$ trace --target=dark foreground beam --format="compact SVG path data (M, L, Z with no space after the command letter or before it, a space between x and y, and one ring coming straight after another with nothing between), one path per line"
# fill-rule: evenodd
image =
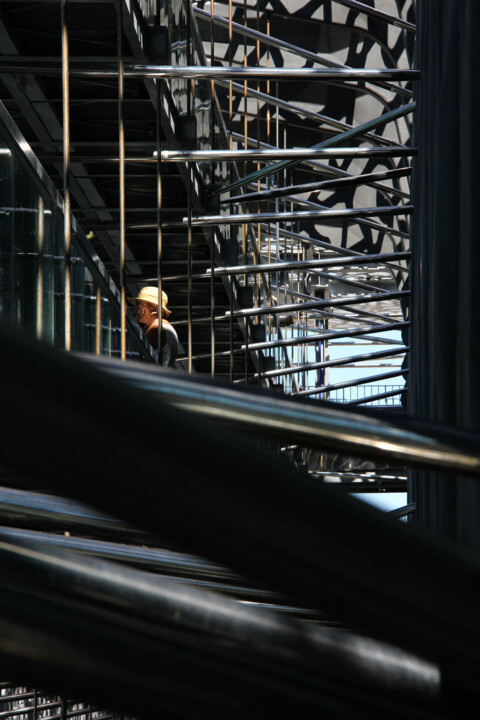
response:
M29 335L1 325L0 401L6 419L0 441L0 454L7 464L40 478L45 487L76 498L181 545L185 549L209 557L311 607L329 611L367 633L437 663L446 679L445 692L454 692L456 699L478 700L480 663L480 566L461 548L419 530L399 523L364 505L329 490L237 435L178 410L75 358L32 340ZM27 611L32 605L30 595L17 603L7 596L3 604L15 615L15 638L21 638L27 625L35 636L43 633ZM0 637L10 639L1 645L4 660L13 656L12 636L3 622ZM146 637L145 663L153 668L158 650ZM31 665L36 649L15 668ZM115 675L115 687L122 685L124 674ZM175 646L170 648L167 656L175 658ZM233 470L227 481L225 468ZM317 689L313 703L320 702ZM102 662L103 672L112 670ZM459 700L457 716L463 711ZM83 634L76 630L80 644Z

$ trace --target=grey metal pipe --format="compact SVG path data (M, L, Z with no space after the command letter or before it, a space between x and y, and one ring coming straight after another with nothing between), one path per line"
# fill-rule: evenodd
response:
M392 357L399 355L403 355L410 350L407 346L406 347L396 350L381 351L331 360L327 360L319 362L308 363L287 368L282 368L263 373L264 377L272 378L292 374L299 372L309 371L319 369L336 367L353 363L363 362L373 359L378 359Z
M402 18L394 16L383 11L367 5L357 0L334 0L335 2L352 8L375 19L380 20L405 30L416 32L416 25L402 19Z
M259 43L290 52L296 55L309 60L315 63L319 63L327 67L336 68L346 68L346 66L300 47L237 23L231 23L232 30ZM380 86L386 88L391 92L400 93L411 96L413 91L388 83L381 82ZM211 13L192 5L192 10L197 17L206 20L211 21L212 17ZM219 26L228 27L228 21L220 16L213 15L213 23Z
M302 312L314 309L329 307L341 307L372 302L383 301L387 299L393 300L405 298L409 296L409 291L398 291L390 293L380 293L368 296L358 296L351 298L334 298L326 300L317 300L309 302L299 303L292 303L281 305L242 309L234 311L234 317L247 317L258 316L280 312Z
M198 216L192 219L192 225L199 227L224 224L238 224L270 221L274 222L311 220L340 219L354 219L358 217L363 217L384 215L391 216L411 214L415 210L411 204L401 206L387 207L383 206L359 209L317 210L271 213L246 213L235 215L224 215ZM186 224L186 218L182 218L182 222L174 221L167 221L163 227L170 228L181 227Z
M420 79L420 72L416 70L392 69L321 68L301 68L198 66L173 66L125 64L124 71L124 78L141 78L150 79L177 78L194 80L203 79L239 79L243 81L266 79L283 80L298 79L310 82L315 80L334 81L350 81L375 82L383 80L411 81ZM34 72L47 76L55 76L61 73L60 68L54 65L37 65L33 68L25 65L12 63L4 64L0 62L0 72L20 75ZM79 78L117 79L119 70L112 68L75 68L70 69L70 76Z
M320 240L296 233L286 228L281 228L281 235L287 238L298 239L305 243L309 243L320 247L324 247L329 250L333 250L341 255L351 251L344 248L335 247L330 243L324 242ZM386 225L382 225L374 221L363 219L361 224L363 224L391 236L397 236L408 240L410 237L409 233L391 227Z
M359 265L372 264L376 263L376 255L368 256L363 255L360 262L355 262L358 258L333 258L304 261L298 261L282 263L263 263L256 265L235 266L230 268L220 267L215 268L214 273L215 277L230 276L242 274L261 274L293 270L309 272L338 280L342 283L375 291L380 291L376 286L361 282L352 280L328 273L323 273L317 268L330 266L337 267L341 267L351 265ZM165 281L181 281L186 280L188 276L184 275L166 276ZM211 268L208 268L205 273L200 273L193 276L197 279L208 279L211 275ZM383 254L379 257L390 257L390 255ZM141 276L143 280L148 280L147 276ZM393 255L399 256L400 252Z
M412 256L410 252L401 252L397 253L384 253L349 257L305 260L288 262L266 263L258 265L243 265L227 267L217 267L214 272L216 276L224 276L229 275L266 273L287 271L290 270L301 271L321 267L330 267L364 265L381 263L394 259L400 260L404 259L408 259ZM207 271L206 275L211 274Z
M410 322L398 322L384 325L359 329L354 329L350 328L345 330L317 333L306 336L266 342L250 344L250 350L261 350L292 346L303 344L310 344L329 339L364 336L368 333L370 335L380 332L384 332L392 330L401 330L409 327Z
M8 533L0 537L0 566L5 579L4 596L10 591L24 588L26 577L33 579L34 588L41 588L48 596L53 590L58 598L73 597L78 607L95 609L95 597L102 597L102 606L107 607L109 624L114 624L116 612L126 612L144 624L149 622L149 629L162 647L159 629L166 626L171 635L193 633L199 636L201 643L189 642L189 660L211 664L216 658L228 666L229 654L237 655L237 660L267 667L273 675L279 666L306 668L319 680L326 676L340 681L348 673L350 683L392 695L420 697L431 702L438 700L440 688L440 672L437 666L385 643L283 617L250 605L246 606L229 598L109 562L81 556L77 553L57 547L39 547L25 539L15 539ZM178 636L170 661L174 663L182 645ZM90 626L86 623L85 632L89 636ZM129 627L125 615L122 622ZM140 638L145 630L139 627Z
M257 389L251 392L237 386L224 385L192 377L182 377L175 373L153 368L140 368L133 362L121 363L93 356L83 356L85 360L121 378L126 382L160 397L173 406L203 415L254 433L285 437L291 442L324 449L332 444L365 457L388 455L408 464L439 467L448 470L473 473L480 476L480 440L461 442L454 433L443 432L441 425L420 423L406 417L401 423L395 423L392 419L348 410L341 406L305 400L295 400Z
M347 406L356 406L366 404L375 401L398 395L402 393L406 388L402 388L382 393L381 393L353 401L349 401L344 404Z
M192 555L162 548L142 546L40 531L0 526L1 537L16 542L26 541L34 544L40 548L56 547L91 555L104 560L121 562L161 574L175 575L177 582L181 578L191 578L222 582L236 583L236 587L240 592L244 579L232 571L217 564ZM272 601L280 599L280 594L257 590ZM47 511L53 513L57 499L53 497L54 503L47 504L47 496L44 496ZM35 496L31 493L27 495Z
M363 135L367 132L379 126L398 119L414 111L417 103L413 102L399 107L380 116L372 119L351 130L341 133L334 137L317 144L315 147L321 149L331 148L359 136ZM296 163L296 161L283 160L268 167L250 174L218 190L215 194L221 194L268 176L277 172Z
M388 69L314 68L244 67L206 66L181 66L139 65L125 65L125 77L156 78L213 79L234 79L247 80L270 79L276 80L303 79L307 81L317 80L353 81L357 80L374 82L378 80L395 80L404 81L419 80L420 72L416 70ZM114 71L94 70L82 70L71 71L82 76L114 77Z
M304 160L301 165L308 165L311 169L323 174L331 178L337 179L353 180L362 176L313 160ZM380 191L386 196L395 195L408 198L410 194L399 190L396 188L384 185L373 181L370 185ZM246 139L241 135L237 133L233 133L233 137L247 148L250 146L268 148L277 147L265 142L256 143L251 137ZM366 133L364 137L378 138L377 142L379 145L391 143L388 139L373 133ZM394 172L402 170L406 174L411 174L411 167L399 168L387 172ZM258 191L258 183L249 183L250 187ZM266 185L264 189L268 189Z
M121 537L125 539L140 538L145 542L145 534L134 530L119 520L80 503L57 496L5 487L0 487L0 522L4 524L53 530L62 532L71 531L78 533L85 533L96 537L100 536Z
M326 385L308 389L308 390L299 391L294 395L299 396L307 396L315 394L324 393L328 392L332 390L341 389L349 387L358 386L371 382L375 382L405 375L409 372L407 368L405 369L397 370L386 373L379 374L374 376L369 376L359 379Z
M342 131L348 131L353 129L353 126L347 123L314 111L303 106L297 105L291 102L260 91L257 84L257 90L247 87L246 92L247 97L253 98L261 101L267 105L271 105L277 109L283 109L299 116L309 118L318 122ZM241 84L230 81L219 79L214 81L217 86L225 88L229 91L245 96L245 91ZM386 145L390 144L389 139L371 132L366 132L363 137L367 138L380 145ZM251 140L251 144L258 148L263 147L274 147L265 142L260 142L257 140ZM232 137L236 138L243 144L248 144L244 136L240 136L236 133L232 133Z
M399 518L406 517L415 513L416 507L416 503L409 503L409 504L391 511L388 513L390 516Z
M165 150L161 152L161 162L184 162L195 163L201 161L213 161L224 162L262 160L279 160L292 159L299 160L311 158L322 158L409 157L417 154L417 148L398 146L389 147L371 147L299 148L267 150L263 149L231 150L227 148L219 150Z
M229 197L220 201L220 205L240 203L259 200L266 200L281 197L288 196L299 193L312 192L340 187L348 187L352 185L367 184L376 180L393 178L406 176L411 174L411 168L398 168L398 169L369 173L362 175L352 175L349 177L339 177L338 179L317 181L316 182L264 190Z
M61 31L62 65L61 71L62 79L63 138L63 179L64 201L64 250L65 256L64 275L64 342L65 350L71 350L72 340L71 334L72 328L72 314L71 243L71 208L70 185L70 105L69 82L69 44L67 18L67 0L61 0Z
M119 158L119 262L120 284L120 345L121 359L126 360L126 293L125 270L126 244L125 211L125 138L124 115L124 73L123 50L123 0L119 0L116 4L117 18L117 62L118 84L118 136Z

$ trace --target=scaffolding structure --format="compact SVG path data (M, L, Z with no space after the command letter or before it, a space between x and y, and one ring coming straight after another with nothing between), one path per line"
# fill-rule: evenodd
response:
M478 694L478 558L415 525L425 514L424 488L454 478L462 487L475 488L480 474L479 426L425 411L442 403L421 402L419 340L429 290L422 286L428 255L411 194L416 162L418 200L430 169L425 126L414 131L414 113L426 118L425 81L414 58L416 1L317 0L313 3L239 0L5 0L0 7L0 394L6 418L0 444L0 720L174 718L309 717L469 718ZM143 335L127 303L145 284L167 294L180 349L174 372L158 367L161 358ZM409 501L387 516L350 496L407 492ZM430 34L429 0L420 2L421 39ZM420 42L427 71L436 66Z

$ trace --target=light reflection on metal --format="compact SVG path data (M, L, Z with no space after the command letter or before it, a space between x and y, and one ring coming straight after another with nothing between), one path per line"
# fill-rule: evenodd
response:
M71 209L70 186L70 107L69 84L69 46L67 20L67 0L62 0L61 5L62 66L62 97L63 119L63 179L64 201L64 250L65 256L64 275L64 306L65 310L64 327L64 337L65 350L71 350L72 340L71 334L72 322L71 314L72 310L71 285Z
M101 340L102 330L101 323L102 319L101 302L102 302L100 286L97 286L96 292L95 305L95 351L96 355L101 355Z
M398 371L392 371L349 381L320 386L297 392L295 395L300 396L308 396L318 394L328 393L333 390L346 388L350 387L361 386L365 384L372 383L401 376L408 374L408 369L401 369ZM402 392L399 389L397 393Z
M370 326L369 328L355 329L350 328L340 331L327 331L319 333L314 333L305 336L285 339L270 342L254 343L250 344L250 350L266 350L281 347L289 347L304 344L312 344L327 340L333 340L343 338L349 338L370 335L381 332L383 333L393 331L403 330L409 327L410 322L400 322L396 323L386 324L379 327L375 326ZM240 349L243 350L244 346Z
M411 102L364 123L357 127L322 142L315 146L317 149L324 149L333 147L364 134L368 131L398 119L407 115L414 111L416 107L416 102ZM286 160L281 162L278 162L271 166L246 176L235 182L219 190L216 194L221 194L236 188L258 180L282 169L290 166L296 162Z
M126 296L125 273L125 245L126 241L125 218L125 140L124 117L124 83L123 44L123 2L119 0L116 5L117 15L117 51L118 93L118 119L119 165L119 261L120 283L120 355L122 360L126 360Z
M218 78L255 80L260 79L273 79L277 80L288 79L304 79L308 81L316 80L355 81L397 80L404 81L419 80L420 72L416 70L390 69L367 69L333 68L324 69L314 68L285 68L267 67L183 66L179 67L150 65L125 65L125 77L136 77L165 78L178 77L186 79L205 79ZM85 70L71 71L87 75L91 73L95 76L111 76L113 71L95 70Z
M381 263L393 259L401 260L410 258L411 252L404 252L402 253L389 253L366 255L349 257L321 259L288 262L268 263L253 266L245 265L226 267L219 267L214 270L216 276L231 275L236 275L246 273L273 272L277 272L289 270L304 271L311 268L324 267L337 267L341 266L373 264Z
M402 18L391 15L383 11L367 5L357 0L333 0L336 2L346 6L352 8L373 18L382 21L400 28L406 30L414 32L416 31L416 25L402 19Z
M235 387L229 388L193 378L183 378L177 373L148 371L131 363L124 364L104 361L99 367L120 376L126 381L144 390L157 394L167 402L184 409L218 419L223 423L256 432L272 433L289 438L289 442L324 448L327 441L345 450L368 456L390 456L410 464L441 467L445 470L473 473L480 476L480 438L473 442L471 436L465 435L464 442L451 435L446 439L446 430L440 425L423 423L421 430L414 419L406 418L399 424L388 419L344 409L336 404L321 404L313 401L293 400L266 392L253 394ZM100 364L99 359L89 356L87 360ZM460 431L456 435L463 437Z
M309 118L318 122L320 130L321 125L335 128L343 132L353 130L352 125L312 110L305 106L300 106L289 101L260 92L259 87L261 86L257 82L257 89L247 88L247 93L248 97L257 99L257 106L260 107L260 101L266 105L275 107L277 111L282 109L295 114L301 117ZM390 144L388 139L371 131L366 131L362 137L368 138L379 145L386 145ZM214 81L217 86L226 88L231 86L232 91L236 92L237 94L241 94L241 85L232 81L218 79ZM257 147L267 147L268 143L256 141ZM349 85L346 87L353 87Z
M407 346L400 349L394 350L387 350L336 359L298 365L288 368L281 368L277 370L269 371L263 375L267 378L272 378L320 369L331 368L372 360L379 361L377 360L404 355L409 349Z
M241 25L233 22L232 27L235 32L250 38L257 42L289 52L316 63L332 68L339 68L350 69L344 65L328 58L324 57L300 47ZM413 91L388 83L383 83L379 85L385 88L392 92L402 93L411 97ZM193 12L197 17L210 20L212 14L195 6L192 6ZM227 20L219 16L213 15L213 21L216 25L225 27L227 24Z
M416 148L397 146L393 145L389 147L351 147L299 148L268 150L261 149L257 150L250 149L244 150L165 150L161 152L161 162L184 162L195 163L201 161L211 161L226 162L256 160L299 160L311 158L323 158L332 159L336 158L405 157L415 156L417 152Z
M192 219L192 226L213 226L232 223L237 224L255 222L276 221L280 222L284 221L352 219L354 221L356 217L409 215L414 211L413 205L403 205L390 207L383 206L370 208L360 208L331 210L299 211L276 213L246 213L235 215L216 215L198 216ZM169 228L181 227L187 223L186 217L179 221L166 221L164 227Z
M323 180L316 182L264 190L229 197L220 201L220 205L234 204L258 200L265 200L270 199L308 192L311 193L334 188L339 188L354 185L366 185L381 179L387 179L407 176L411 174L411 168L397 168L399 169L390 170L383 172L377 172L330 180ZM407 197L407 192L401 194ZM395 188L387 189L393 191Z
M38 200L37 233L37 250L38 254L37 277L37 283L36 322L36 335L38 339L42 339L43 331L43 270L44 252L45 230L45 210L43 197L39 193Z

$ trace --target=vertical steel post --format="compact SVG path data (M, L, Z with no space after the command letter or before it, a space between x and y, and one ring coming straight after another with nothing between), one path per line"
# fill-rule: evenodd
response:
M188 373L192 374L192 358L193 354L192 341L192 201L191 197L192 189L192 166L187 164L188 179L187 184L187 270L187 312L188 334Z
M213 232L211 246L211 267L210 290L210 334L211 356L211 366L210 373L213 378L215 374L215 283L214 279L215 259L215 231ZM211 146L212 150L215 149L215 94L214 81L212 78L211 83L211 118L210 116ZM215 49L214 26L215 0L211 0L210 37L210 48L211 66L215 67ZM211 175L211 184L215 185L215 165L212 160L210 171Z
M37 275L37 292L36 315L36 335L38 339L42 339L43 329L43 265L44 259L43 255L44 251L44 227L45 221L43 197L39 194L38 201L37 239L37 256L38 260Z
M102 320L101 295L101 291L100 286L97 285L96 293L95 316L95 354L100 356L101 352L101 324Z
M158 289L158 306L159 310L158 325L158 336L157 343L158 351L157 360L160 365L162 362L162 312L162 258L163 242L162 219L162 188L161 161L161 112L163 96L163 87L161 79L156 78L157 100L156 140L157 146L157 161L156 165L157 179L157 267Z
M123 0L117 0L117 51L118 73L118 117L119 139L119 212L120 216L119 229L120 290L121 296L120 318L121 326L121 359L126 360L126 299L125 276L125 143L124 120L124 82L123 49L122 45L123 35Z
M233 336L233 315L234 307L233 280L233 276L230 276L230 316L229 320L230 328L230 344L229 367L229 377L231 382L233 382L234 368L234 359Z
M192 337L192 176L193 168L191 164L187 162L186 166L188 175L187 186L187 278L187 313L188 335L188 373L192 374L193 365L192 360L193 356ZM187 19L187 25L186 29L187 39L187 48L186 61L187 65L191 65L192 60L191 55L191 45L192 41L191 28L191 9L190 4L186 5ZM192 80L187 80L187 112L189 115L192 111L192 93L193 89Z
M62 51L62 93L63 115L63 179L64 201L64 242L65 264L64 304L65 312L65 335L64 344L67 351L71 350L72 343L71 336L72 319L71 284L71 210L70 187L70 118L69 95L69 51L67 17L67 0L61 0L61 9Z

